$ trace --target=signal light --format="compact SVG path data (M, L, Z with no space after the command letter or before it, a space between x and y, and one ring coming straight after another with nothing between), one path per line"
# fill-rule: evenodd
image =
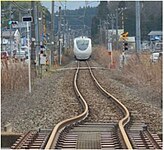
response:
M128 42L124 42L123 45L123 49L124 51L128 50Z
M18 21L9 21L8 24L10 25L14 25L18 24Z
M14 25L18 24L18 21L12 21L11 24Z

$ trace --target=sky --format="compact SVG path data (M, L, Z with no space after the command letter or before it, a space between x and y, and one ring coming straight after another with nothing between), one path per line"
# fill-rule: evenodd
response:
M73 10L78 9L81 5L81 7L90 6L95 7L99 5L100 1L101 0L93 1L94 0L90 1L86 1L82 0L76 1L78 0L74 1L68 0L64 1L65 0L61 1L55 1L55 11L58 10L59 6L61 6L61 9L65 9L65 3L66 5L66 9ZM46 7L47 7L50 12L51 12L51 1L42 1L42 4Z

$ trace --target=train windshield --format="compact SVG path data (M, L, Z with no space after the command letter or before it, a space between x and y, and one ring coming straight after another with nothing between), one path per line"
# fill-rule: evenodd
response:
M89 44L89 40L77 40L76 42L78 49L83 51L87 49Z

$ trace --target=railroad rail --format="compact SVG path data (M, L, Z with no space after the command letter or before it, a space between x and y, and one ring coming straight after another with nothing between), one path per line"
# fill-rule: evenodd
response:
M107 97L112 98L112 101L113 99L115 103L116 102L124 113L126 115L119 121L118 126L119 124L119 129L121 133L122 139L123 139L127 149L132 149L132 146L130 142L126 132L124 128L124 126L128 123L130 119L130 115L128 109L117 99L105 90L99 83L95 77L92 71L92 69L89 64L87 61L87 63L88 67L93 80L95 81L96 85L103 93L107 95Z
M50 133L51 130L44 130L46 131L42 130L38 131L34 130L35 131L30 131L25 134L24 134L18 138L16 142L11 146L11 149L42 149L44 148L46 143L47 143Z
M51 131L49 130L46 132L42 132L31 131L17 140L17 142L10 148L15 149L23 148L44 149L86 149L151 149L153 148L158 149L162 149L162 143L160 138L156 134L152 134L147 130L146 126L142 121L133 123L132 125L127 125L130 120L130 114L126 107L117 99L105 90L99 83L95 77L92 71L93 67L90 67L89 62L87 62L87 67L80 67L78 62L77 69L75 73L73 82L76 95L83 107L83 112L77 116L70 118L58 123ZM80 92L77 85L78 75L80 69L88 69L93 80L96 85L102 93L119 106L119 108L123 114L123 118L117 123L119 124L113 123L91 123L85 121L89 113L89 109L87 104L84 98Z
M50 149L55 146L56 142L56 137L59 130L63 130L66 126L72 124L70 123L75 123L79 121L84 120L87 116L89 112L88 110L88 106L86 102L78 89L77 85L77 81L79 69L79 64L78 62L78 66L74 76L74 89L76 94L77 94L80 101L84 109L84 112L81 114L75 117L65 120L61 122L56 125L52 132L49 140L45 148L48 149Z

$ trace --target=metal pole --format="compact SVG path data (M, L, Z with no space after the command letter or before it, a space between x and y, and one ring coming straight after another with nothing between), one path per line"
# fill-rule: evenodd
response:
M118 50L118 9L116 9L116 50Z
M34 15L35 13L34 18L35 26L35 30L36 44L36 49L35 54L37 55L35 55L37 59L38 62L39 58L39 47L40 49L39 42L40 41L39 38L40 40L39 35L39 25L38 21L39 23L38 18L38 2L36 2L35 8L34 13L35 11Z
M30 46L29 39L30 41L29 34L29 22L27 22L27 34L28 48L28 56L29 60L28 64L28 68L29 82L29 93L31 93L31 65L30 67L31 63L30 52L29 48Z
M20 39L19 38L18 48L19 52L21 49L21 41L20 43L21 35L21 27L19 27ZM19 14L19 22L22 22L22 16L20 11Z
M63 40L63 49L64 47L63 52L64 54L66 47L66 2L65 0L65 4L64 17L64 27Z
M41 16L41 20L40 23L41 21L40 26L40 43L42 46L43 42L43 35L42 37L43 33L42 35L43 31L43 14L42 9L40 13L41 14L40 18Z
M99 35L100 39L100 46L102 43L102 27L101 18L100 21L100 26L99 24L100 28L100 37Z
M140 2L138 1L136 1L136 52L139 53L141 49L141 35L140 20Z
M12 50L11 46L12 48L12 42L11 44L12 40L11 38L12 34L11 36L12 32L12 27L11 29L12 23L11 23L10 23L10 56L11 56ZM11 20L12 19L11 16L11 1L10 3L10 22L11 22Z
M122 24L122 28L124 32L124 12L122 12L121 18Z
M61 37L61 7L59 7L59 16L58 27L58 31L59 35L58 38L59 44L58 55L58 59L60 66L61 64L61 59L60 61L61 57L60 54L61 56L61 39L60 41Z
M51 17L51 55L50 60L51 58L50 63L50 65L54 65L54 32L55 34L54 27L54 1L52 1L51 5L52 3L52 5L51 9L52 7L51 14L52 12Z
M36 22L35 17L36 17L35 10L35 6L36 2L35 1L31 1L32 9L32 16L34 19L34 21L30 24L32 24L31 27L31 34L32 38L35 38L35 22L36 24L35 20ZM32 41L31 48L31 56L32 64L34 64L35 56L35 50L34 41Z
M60 46L59 44L60 50L60 60L59 64L61 65L62 64L61 60L62 54L61 55L62 51L61 40L60 42Z
M113 35L114 23L114 17L112 13L112 33Z

